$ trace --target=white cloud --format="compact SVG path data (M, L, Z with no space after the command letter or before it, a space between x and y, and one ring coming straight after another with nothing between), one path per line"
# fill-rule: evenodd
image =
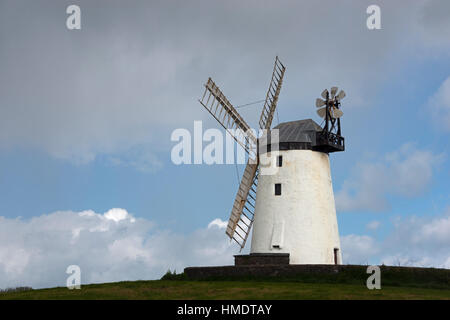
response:
M112 209L102 215L90 210L80 212L62 211L25 220L0 217L0 288L19 286L45 287L64 286L67 276L65 272L67 266L74 264L81 267L83 283L89 283L160 278L169 268L181 272L186 266L213 265L233 265L233 254L238 253L238 248L225 237L223 229L226 225L225 221L216 218L206 227L187 234L180 234L162 230L156 230L154 224L147 219L135 218L124 209ZM371 236L353 234L342 236L341 240L344 264L372 264L377 263L442 267L450 268L450 209L444 215L435 217L411 218L398 219L394 224L394 229L388 237L378 241Z
M227 221L224 221L218 218L216 219L215 219L209 223L208 228L212 228L216 227L220 229L225 229L227 226Z
M371 230L375 230L379 228L381 224L379 221L374 221L376 220L369 222L366 226L367 229Z
M444 131L450 131L450 75L442 84L434 95L429 99L428 103L428 107L431 112L432 118L438 128Z
M349 264L371 263L393 265L450 268L450 208L443 215L431 217L416 217L400 218L394 221L394 228L386 238L377 241L372 237L365 235L349 235L341 237L342 249L344 256L344 263Z
M103 214L106 219L112 220L116 222L130 218L131 223L132 222L135 222L135 219L131 217L130 216L126 210L119 208L115 208L111 209Z
M442 160L444 156L441 154L435 154L430 151L417 149L414 145L407 143L402 146L396 151L386 154L383 159L372 163L361 163L357 164L350 178L344 181L342 187L336 194L336 206L339 211L356 211L360 210L371 211L381 211L386 210L389 206L387 199L387 195L394 195L406 197L415 197L424 193L432 181L433 171Z
M63 211L24 220L0 217L0 288L19 286L45 287L64 286L67 277L65 273L67 266L74 264L80 266L82 273L82 283L88 283L160 278L169 268L181 272L186 266L211 265L225 265L233 263L233 256L238 250L217 227L222 227L224 222L216 218L209 226L187 234L175 234L169 231L156 230L153 223L147 219L135 218L124 209L114 208L101 215L91 210L79 212Z
M426 224L421 227L421 235L422 239L427 240L434 239L439 242L444 243L450 243L450 215L441 219L437 219L430 222L430 223Z
M341 244L343 256L343 262L346 264L369 264L373 262L373 257L377 255L379 251L378 245L373 237L365 235L361 235L349 234L351 235L341 236Z

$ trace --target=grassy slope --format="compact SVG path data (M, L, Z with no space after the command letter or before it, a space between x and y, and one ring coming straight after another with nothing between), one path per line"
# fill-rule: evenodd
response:
M303 274L290 278L283 278L235 279L209 279L212 281L190 281L183 275L166 274L163 280L124 282L86 285L82 286L81 290L69 290L65 287L18 292L0 293L0 299L446 299L450 300L450 270L391 267L382 267L381 290L367 290L365 283L367 277L366 266L354 266L345 269L337 274Z
M295 282L239 281L208 281L157 280L153 281L118 282L114 283L82 286L81 290L69 290L65 288L58 288L35 290L23 292L0 294L0 299L450 299L450 290L442 289L413 288L409 287L384 287L380 290L369 290L363 285L346 284L308 283Z

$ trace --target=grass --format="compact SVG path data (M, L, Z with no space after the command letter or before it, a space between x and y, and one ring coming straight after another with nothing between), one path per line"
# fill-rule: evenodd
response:
M156 280L152 281L140 281L85 285L79 290L69 290L65 287L6 293L0 294L0 299L114 299L216 299L327 299L450 299L450 290L442 289L417 288L405 287L385 286L380 290L368 290L364 285L344 284L285 282L263 281L199 281L177 280Z
M289 278L284 277L269 278L265 277L253 278L220 278L204 280L191 280L184 274L178 274L169 271L161 280L124 282L85 285L79 290L70 290L64 287L34 290L27 288L19 290L7 290L0 293L0 299L63 299L67 300L86 299L193 299L237 299L251 300L278 299L443 299L450 300L450 270L427 268L381 267L381 290L368 290L365 283L368 276L366 272L366 266L348 266L336 274L303 273Z

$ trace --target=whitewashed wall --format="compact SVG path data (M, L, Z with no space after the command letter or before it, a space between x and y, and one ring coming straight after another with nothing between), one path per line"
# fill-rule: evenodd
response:
M251 253L290 253L290 264L334 264L334 248L339 248L338 263L342 262L336 214L328 154L307 150L289 150L271 154L272 162L276 163L276 156L280 154L283 158L282 167L273 175L260 175L258 184L254 225L251 247ZM282 183L282 196L275 196L275 183ZM273 248L273 245L279 245L281 249Z

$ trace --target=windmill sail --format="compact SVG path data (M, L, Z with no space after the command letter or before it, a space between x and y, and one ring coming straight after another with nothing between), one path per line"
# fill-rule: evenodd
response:
M237 242L240 246L242 251L244 247L252 226L255 207L258 176L258 164L247 163L234 203L227 227L226 233L229 237ZM276 57L271 80L261 115L259 123L261 129L270 129L278 100L278 97L281 89L282 81L284 76L285 68L278 58Z
M259 123L261 129L270 129L277 103L285 71L285 67L276 56L275 62L271 80L266 96L265 102L263 108L260 118Z
M242 249L245 245L247 239L253 222L254 213L256 198L256 191L258 175L258 164L251 163L247 163L232 209L230 218L227 226L226 233L229 237L237 242Z
M211 78L210 77L205 85L205 91L202 98L199 101L211 114L230 134L249 154L256 156L256 147L257 139L250 127L244 120L224 95Z

